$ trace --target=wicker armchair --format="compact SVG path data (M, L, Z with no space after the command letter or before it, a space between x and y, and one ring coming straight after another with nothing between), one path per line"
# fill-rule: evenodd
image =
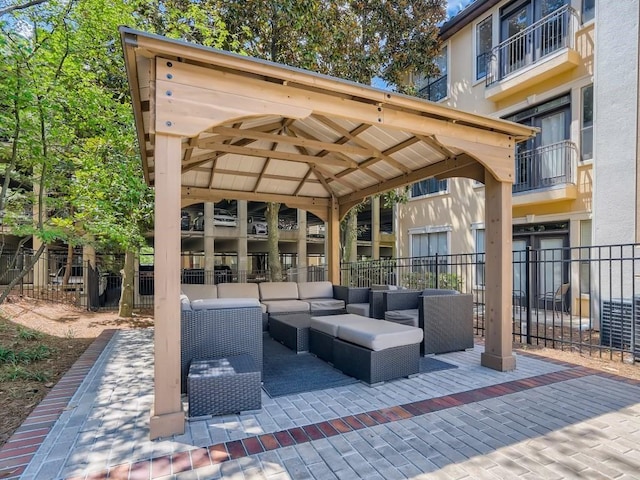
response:
M419 306L419 327L424 329L424 340L421 346L421 355L445 353L473 348L474 344L473 327L473 294L441 294L436 291L421 295Z
M434 354L463 350L473 347L473 296L469 294L461 294L455 290L435 289L428 289L421 291L403 290L385 292L383 298L384 318L389 321L413 325L423 329L424 333L424 339L420 347L421 355Z
M187 379L190 363L195 360L211 359L235 355L248 354L253 358L261 373L263 360L262 327L262 312L257 300L255 306L244 305L235 307L227 304L224 308L200 309L196 310L183 306L181 314L181 391L186 393ZM239 299L241 305L243 299Z
M370 287L354 287L350 286L334 285L334 297L344 301L346 310L348 312L369 317L369 295Z
M384 294L388 291L397 291L397 287L392 285L374 285L371 287L362 287L334 286L334 297L344 301L347 313L356 314L377 319L384 319ZM417 308L417 305L413 308Z

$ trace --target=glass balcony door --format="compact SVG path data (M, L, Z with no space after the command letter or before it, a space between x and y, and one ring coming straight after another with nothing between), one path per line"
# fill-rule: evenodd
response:
M516 144L516 158L514 192L531 190L568 182L571 178L572 146L570 142L570 123L571 119L570 96L566 95L508 117L508 120L540 128L540 132L535 138Z
M566 45L568 21L566 16L557 11L567 4L567 0L519 0L508 5L501 10L500 25L501 23L500 37L502 48L500 48L500 78L533 63L538 59L559 49Z
M506 49L502 52L501 65L501 77L505 76L511 72L519 69L532 62L532 53L533 39L531 34L525 31L533 22L533 2L518 2L507 9L503 14L501 21L501 42L508 39L512 40Z
M552 183L554 178L565 177L566 171L564 158L565 150L561 148L551 148L551 146L558 144L569 137L566 119L566 111L561 111L549 115L540 119L540 125L541 129L540 136L540 178L547 182Z

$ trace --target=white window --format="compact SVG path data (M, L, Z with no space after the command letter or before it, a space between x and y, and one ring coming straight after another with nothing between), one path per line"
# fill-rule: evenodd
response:
M411 273L407 276L408 284L413 288L421 289L428 288L445 288L441 285L452 283L454 279L448 275L448 251L450 226L437 226L409 229L412 262L411 263ZM456 284L451 286L456 289Z
M411 249L410 254L412 257L425 256L430 256L438 254L445 255L449 253L448 246L449 234L452 230L451 225L442 225L438 226L428 226L412 228L408 231L410 238L410 245Z
M447 47L444 46L439 56L435 59L435 63L439 70L439 74L433 77L423 78L417 82L418 92L419 96L435 102L446 98L448 93L447 64Z
M593 159L593 85L589 85L589 86L582 88L582 102L581 125L581 160Z
M584 220L580 222L580 246L586 248L580 248L579 254L580 262L580 293L586 293L590 292L591 273L590 268L591 249L592 243L592 220Z
M438 180L434 178L429 178L431 179L424 180L411 185L410 192L410 197L414 198L437 193L444 192L448 191L448 180Z
M595 0L582 0L582 23L585 23L595 18Z
M487 66L490 58L492 47L492 16L489 16L476 25L476 80L479 80L485 77L487 73Z

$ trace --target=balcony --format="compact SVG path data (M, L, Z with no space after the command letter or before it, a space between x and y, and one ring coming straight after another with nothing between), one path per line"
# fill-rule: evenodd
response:
M501 43L492 50L487 66L485 98L493 101L497 101L538 84L578 66L580 62L580 55L575 49L575 33L578 22L578 16L575 10L566 5Z
M439 101L447 97L447 74L442 75L436 79L430 79L419 87L418 94L419 97L435 102Z
M512 189L514 206L547 203L566 200L572 200L577 198L576 172L577 158L577 148L573 142L567 140L520 153L516 156L515 175L515 182Z

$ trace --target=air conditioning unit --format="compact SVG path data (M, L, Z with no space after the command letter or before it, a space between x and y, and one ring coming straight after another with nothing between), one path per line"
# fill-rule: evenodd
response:
M632 299L616 299L606 300L602 302L600 325L600 342L601 346L609 346L613 348L632 352L635 360L640 360L640 296L636 296Z

